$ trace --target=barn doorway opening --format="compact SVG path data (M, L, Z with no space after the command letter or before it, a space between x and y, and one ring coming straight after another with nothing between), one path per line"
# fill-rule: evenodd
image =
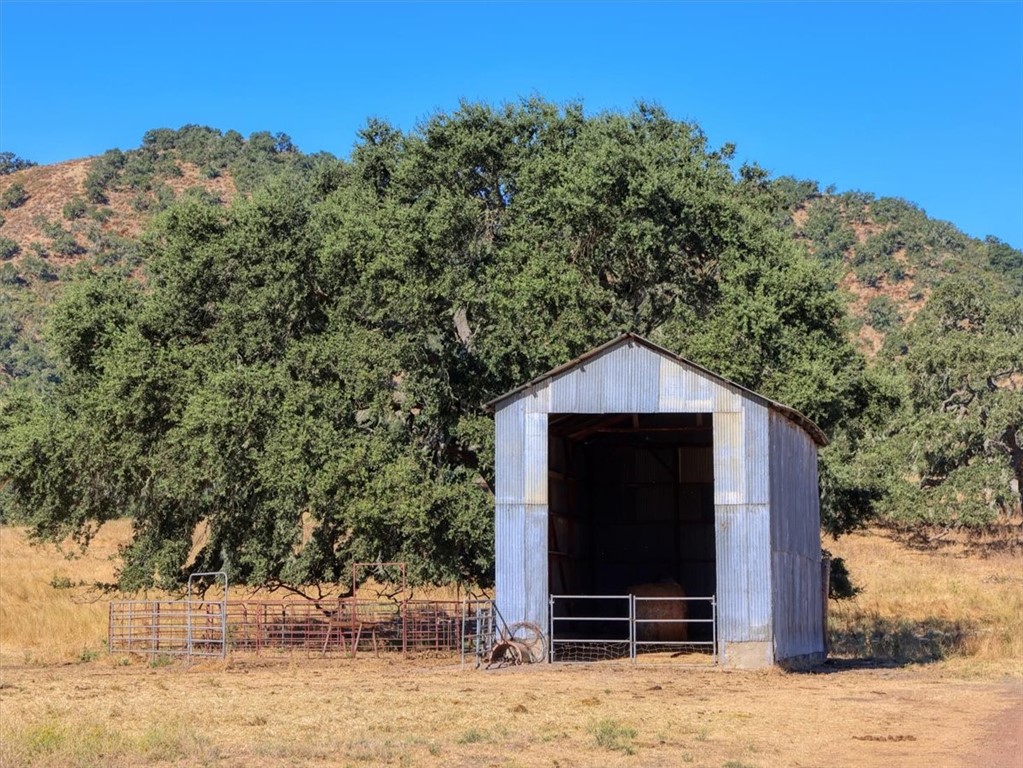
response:
M631 414L551 414L549 418L548 500L549 586L551 595L603 596L634 594L640 585L677 584L690 597L714 596L716 583L712 414ZM710 640L714 632L711 622L687 626L690 640ZM687 609L689 619L710 618L710 603L690 603ZM617 604L586 601L586 610L606 610L617 616ZM592 633L598 626L575 627L581 634Z

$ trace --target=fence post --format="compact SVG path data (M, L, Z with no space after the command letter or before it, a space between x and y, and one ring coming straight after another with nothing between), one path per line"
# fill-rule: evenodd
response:
M555 637L554 595L549 595L549 617L550 639L548 652L549 656L549 663L554 663L555 655L554 649Z
M718 643L716 629L717 629L716 618L716 595L711 595L711 602L712 634L712 659L715 666L718 664Z
M630 660L635 664L637 659L636 636L637 638L636 623L636 597L633 593L628 596L629 606L628 614L629 616L628 628L629 626L629 638Z

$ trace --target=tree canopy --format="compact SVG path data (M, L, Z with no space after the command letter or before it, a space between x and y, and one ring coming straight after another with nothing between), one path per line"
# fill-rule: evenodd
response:
M884 443L875 419L924 407L969 385L971 422L1009 424L1009 430L975 426L969 455L992 455L1015 444L1016 403L974 379L920 379L917 392L904 384L933 362L925 323L944 323L939 305L905 333L909 352L890 371L872 372L848 339L844 310L829 263L812 256L782 225L794 200L817 189L774 183L756 166L732 167L732 147L710 148L700 129L644 104L627 114L587 115L580 105L559 106L535 99L499 108L468 102L452 113L438 113L408 133L376 120L368 121L349 160L302 160L286 136L268 134L250 151L232 135L201 129L148 133L143 146L152 163L171 144L212 166L245 165L245 156L272 158L231 206L200 194L180 196L156 217L142 245L143 280L101 270L83 271L51 314L47 332L58 358L54 385L43 395L20 391L6 398L0 413L3 514L29 522L39 536L88 538L97 524L114 516L132 515L136 537L124 553L122 586L173 585L191 570L229 568L233 580L298 583L343 578L354 560L405 560L414 581L491 580L493 426L483 402L623 331L638 332L734 380L804 411L835 439L824 455L825 527L837 534L859 524L901 477L870 472L867 449ZM984 316L992 374L1015 353L998 345L1019 338L1018 320L1001 310ZM96 176L96 193L137 160L109 157L109 180ZM948 333L971 333L981 326L972 318L948 325ZM969 369L971 344L964 339L959 365Z

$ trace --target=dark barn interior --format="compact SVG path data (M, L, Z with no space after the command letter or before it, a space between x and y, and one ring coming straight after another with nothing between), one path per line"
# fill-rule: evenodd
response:
M628 595L636 585L672 581L682 585L686 595L704 597L715 594L715 566L712 415L703 414L551 414L549 420L549 591L555 595Z

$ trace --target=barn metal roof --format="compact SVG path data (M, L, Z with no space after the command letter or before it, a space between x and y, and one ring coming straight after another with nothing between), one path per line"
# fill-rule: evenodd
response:
M829 444L826 435L813 421L795 409L757 393L642 337L637 334L628 332L586 352L571 361L556 367L513 389L493 399L484 405L489 410L495 410L501 402L521 392L526 391L547 380L581 365L608 350L624 343L634 343L642 345L655 352L681 364L696 370L724 385L738 390L745 396L781 414L798 425L821 447Z

